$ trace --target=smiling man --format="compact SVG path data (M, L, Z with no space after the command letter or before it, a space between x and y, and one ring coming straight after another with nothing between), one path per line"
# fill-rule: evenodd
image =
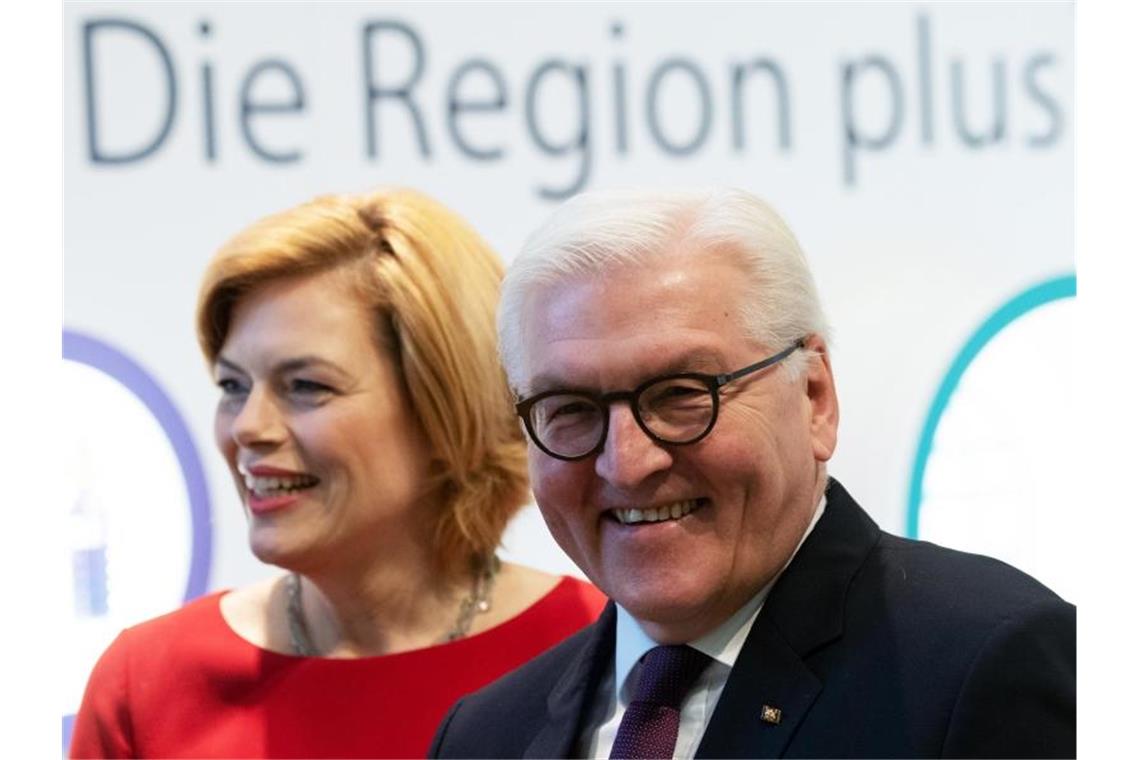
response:
M821 307L803 253L783 221L761 201L739 190L689 192L627 191L584 194L563 205L530 240L507 274L499 319L501 352L530 441L530 474L536 499L555 540L612 602L596 625L454 707L437 732L433 755L454 757L1069 756L1075 755L1075 609L1037 582L1001 562L886 535L826 471L836 445L839 411Z

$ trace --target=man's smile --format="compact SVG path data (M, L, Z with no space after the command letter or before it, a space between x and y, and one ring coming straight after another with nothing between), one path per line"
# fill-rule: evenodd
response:
M708 503L708 499L704 498L688 499L667 502L656 506L637 508L619 508L609 510L606 514L624 525L632 525L679 520Z

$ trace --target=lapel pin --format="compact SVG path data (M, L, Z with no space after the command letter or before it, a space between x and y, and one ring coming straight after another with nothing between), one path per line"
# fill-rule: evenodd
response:
M777 725L781 722L782 712L779 708L764 704L762 707L761 714L761 720L770 724Z

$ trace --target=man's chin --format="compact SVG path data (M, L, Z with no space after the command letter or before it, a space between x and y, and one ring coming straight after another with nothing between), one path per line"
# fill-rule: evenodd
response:
M717 623L710 625L710 598L696 593L679 595L674 588L673 593L651 594L642 589L639 593L624 594L622 598L614 597L614 601L625 609L640 625L647 635L662 644L683 643L698 638L714 628Z

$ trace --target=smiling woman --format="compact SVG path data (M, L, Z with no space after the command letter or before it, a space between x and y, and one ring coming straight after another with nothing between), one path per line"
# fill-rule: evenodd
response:
M595 618L604 600L590 585L499 562L494 553L507 522L527 498L525 448L496 356L493 319L503 267L479 236L451 212L414 191L393 190L368 195L325 197L258 222L222 247L206 271L197 312L200 343L220 393L215 419L215 436L247 514L251 549L258 558L288 572L261 584L203 597L180 610L124 631L96 664L76 722L72 756L253 756L368 757L422 755L448 705L551 646Z

